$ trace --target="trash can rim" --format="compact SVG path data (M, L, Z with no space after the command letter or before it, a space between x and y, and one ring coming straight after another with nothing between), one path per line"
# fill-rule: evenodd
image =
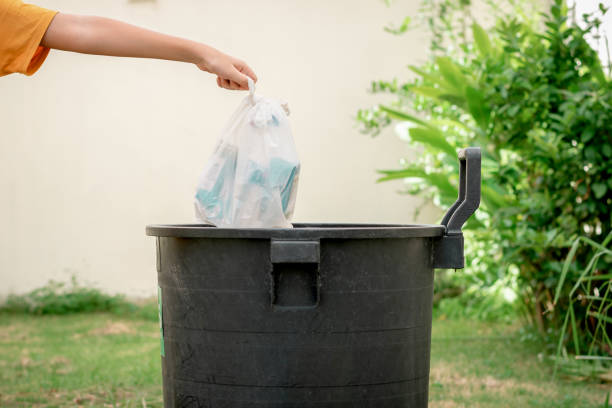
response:
M185 224L147 225L146 234L150 236L185 238L245 238L268 239L274 238L279 239L311 239L330 238L353 239L398 238L425 237L438 237L443 235L446 228L442 225L412 224L349 224L319 223L295 223L293 228L280 228L276 229L260 228L218 228L211 225L201 224Z

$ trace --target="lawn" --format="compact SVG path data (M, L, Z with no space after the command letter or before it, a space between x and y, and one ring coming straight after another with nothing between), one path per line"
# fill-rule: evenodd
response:
M0 314L0 407L56 407L79 406L114 407L162 407L158 324L153 321L101 313L43 317ZM433 327L430 408L468 407L602 407L610 385L569 381L564 379L551 381L551 367L546 358L538 357L538 345L520 341L520 331L517 325L450 320L436 320Z

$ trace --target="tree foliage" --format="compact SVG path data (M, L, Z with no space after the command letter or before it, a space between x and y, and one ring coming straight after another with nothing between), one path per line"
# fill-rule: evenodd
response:
M504 14L495 8L499 17L492 28L486 29L471 18L469 3L446 0L441 3L451 5L466 18L459 26L444 23L434 34L431 63L409 67L417 75L408 82L374 81L371 91L388 93L397 96L392 103L358 111L358 118L365 132L375 134L394 121L400 137L424 152L417 160L398 169L381 171L381 180L408 179L408 193L426 195L443 208L451 204L457 196L457 148L474 145L483 148L483 178L482 203L477 218L469 224L476 247L466 249L473 274L483 287L511 275L515 276L521 301L528 317L541 332L560 327L568 309L567 295L572 285L563 286L555 304L555 291L570 245L580 236L599 242L612 231L612 82L604 70L596 52L588 45L587 38L598 30L605 8L594 14L582 16L581 25L571 20L563 0L556 0L541 21L527 16L518 9ZM592 255L589 247L576 249L575 258L564 277L568 283L577 279ZM599 260L597 274L609 273L612 259L604 256ZM590 324L585 310L574 304L576 315L583 316L577 325L584 328Z

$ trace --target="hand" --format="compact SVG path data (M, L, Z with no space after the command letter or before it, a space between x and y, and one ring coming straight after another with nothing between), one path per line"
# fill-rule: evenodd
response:
M203 62L195 64L202 70L217 75L217 83L219 87L231 90L248 90L248 85L247 76L251 78L254 82L257 82L257 77L249 66L243 61L225 54L213 48L206 46L203 55Z

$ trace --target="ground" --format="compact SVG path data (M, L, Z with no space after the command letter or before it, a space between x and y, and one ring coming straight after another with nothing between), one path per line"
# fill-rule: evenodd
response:
M29 316L0 315L0 407L6 407L162 407L158 323L136 318L125 318L110 314L76 314L78 315L41 317ZM430 408L477 407L603 407L609 385L571 381L564 379L552 380L550 363L542 356L536 343L521 341L521 332L517 325L450 320L436 320L433 327L430 387Z

